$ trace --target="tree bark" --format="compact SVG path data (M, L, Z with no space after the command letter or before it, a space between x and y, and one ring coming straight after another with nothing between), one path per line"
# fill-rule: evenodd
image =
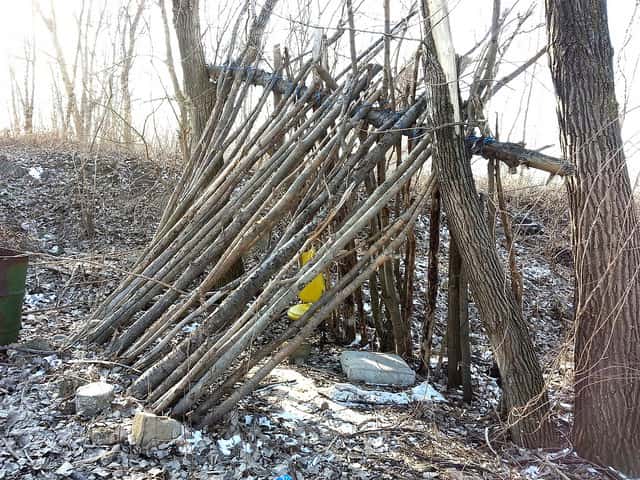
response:
M590 460L612 466L632 476L640 476L640 408L640 378L637 373L640 362L640 332L638 316L640 309L640 288L638 277L640 262L638 223L622 142L614 84L613 53L609 35L605 0L547 0L547 25L550 49L550 67L557 95L562 148L567 158L575 163L576 173L567 183L572 224L572 235L576 282L575 293L575 409L573 439L577 452Z
M468 281L464 269L462 269L460 279L461 289L459 293L460 297L460 373L463 390L463 400L469 404L472 400L473 396L471 372L471 354L469 308Z
M430 364L433 333L436 321L436 313L439 284L439 256L440 234L441 203L439 190L436 186L432 195L430 209L429 234L428 268L427 271L427 287L425 316L423 324L423 336L421 346L421 352L422 362L421 371L428 375Z
M72 66L72 73L70 73L66 62L58 34L56 17L53 2L51 2L51 13L49 18L45 15L36 2L36 7L40 16L51 36L55 52L55 56L62 80L66 96L67 104L67 110L66 115L73 116L76 136L82 144L85 140L85 132L81 114L78 105L74 87L75 77L75 72L77 69L77 53L80 48L80 37L78 41L75 60ZM82 2L81 18L84 12L85 5Z
M491 240L474 182L469 160L466 156L461 133L455 124L460 117L457 99L457 72L447 63L443 66L440 59L453 54L453 46L450 38L446 5L440 0L423 0L423 12L427 25L425 65L431 103L431 126L440 126L434 132L434 149L433 156L444 207L453 236L465 247L461 253L471 289L497 360L503 379L503 386L509 413L509 426L514 442L527 447L549 446L553 442L555 435L549 416L549 404L538 359L530 339L527 326L509 288L494 245ZM442 68L447 68L447 77Z
M184 165L188 162L191 152L190 137L189 114L187 100L183 93L175 68L168 17L166 9L165 0L159 0L158 3L162 18L166 57L165 61L174 91L175 99L179 109L178 126L179 143L183 159Z
M173 0L173 19L178 41L182 66L184 91L190 103L192 130L192 142L198 142L205 129L208 119L216 103L215 86L210 82L204 50L201 40L202 37L199 18L199 0Z
M471 402L472 396L470 362L468 288L467 276L464 270L460 250L454 238L450 235L449 255L448 317L447 326L448 389L463 386L463 401Z
M125 6L123 12L121 20L124 24L121 41L122 62L122 66L120 74L120 81L122 101L122 115L124 123L123 128L123 141L126 146L131 146L133 142L133 133L132 104L130 84L130 75L135 57L135 46L137 38L139 24L141 19L145 4L145 0L140 0L132 18L128 9L129 5Z
M460 329L460 325L462 309L462 303L461 290L467 287L461 284L462 276L462 260L458 246L451 234L449 246L448 296L447 313L447 349L448 371L447 384L448 388L455 388L461 385L462 381L459 368L461 360Z
M182 66L184 91L188 99L191 115L192 130L191 142L197 143L205 130L208 120L214 109L216 102L216 89L210 79L201 38L199 15L199 0L173 0L174 24L178 40ZM226 283L240 276L244 271L243 260L239 259L233 266L229 274L223 278L222 283ZM221 156L219 160L214 166L212 174L216 174L223 166L223 161Z

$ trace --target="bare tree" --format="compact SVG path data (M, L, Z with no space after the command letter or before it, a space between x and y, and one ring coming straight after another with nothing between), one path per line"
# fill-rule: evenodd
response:
M130 13L131 4L130 0L123 7L121 11L121 21L123 25L121 35L121 53L122 57L120 73L120 84L122 100L123 140L126 145L131 145L133 141L133 134L132 105L130 87L130 74L135 57L135 49L138 33L138 29L145 5L145 0L137 0L137 4L133 14Z
M73 118L75 133L79 140L83 141L85 137L85 132L83 120L78 103L75 88L75 83L81 44L81 31L78 32L78 40L77 40L73 64L69 67L62 48L59 37L57 27L57 20L53 1L50 2L50 13L48 17L43 11L38 3L36 3L36 8L51 37L55 53L55 59L58 67L66 97L66 108L64 126L65 133L69 123L67 119L70 117ZM78 19L83 18L86 4L85 0L82 0L81 9Z
M189 109L188 100L184 94L176 72L171 43L171 34L166 7L166 0L158 0L158 5L160 9L163 26L163 30L165 41L165 61L173 89L175 99L179 109L178 122L178 133L180 149L185 163L190 156L190 151L191 131L189 123Z
M24 45L24 69L22 73L22 81L19 80L13 66L10 66L9 72L11 83L12 103L14 130L18 131L22 130L25 134L29 134L33 133L33 119L35 103L35 77L36 53L35 36L30 40L25 40Z

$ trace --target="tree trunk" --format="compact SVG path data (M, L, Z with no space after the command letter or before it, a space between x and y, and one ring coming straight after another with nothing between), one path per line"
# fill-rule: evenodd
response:
M464 267L461 272L460 279L461 288L460 293L460 361L460 374L463 387L463 400L469 404L472 400L473 396L471 372L471 352L469 310L468 282Z
M205 128L208 119L216 103L215 86L210 82L204 50L201 40L201 33L199 17L199 0L173 0L173 6L174 24L178 40L182 66L184 91L190 102L192 129L192 142L198 142Z
M514 442L527 447L545 446L552 443L555 435L549 416L549 406L539 362L529 336L527 327L507 282L483 215L481 204L475 186L469 160L466 156L461 133L456 125L460 118L457 94L457 75L449 30L446 5L440 0L423 0L424 14L427 24L425 65L431 103L431 127L435 126L433 156L444 207L453 236L465 247L461 253L472 292L497 360L503 379L503 386L509 413L509 426ZM442 68L447 68L447 77Z
M197 143L200 139L216 103L216 90L210 79L201 38L199 15L199 0L173 0L174 24L178 40L182 66L184 91L188 99L191 113L192 133L191 139L192 143ZM244 267L242 258L233 265L228 275L223 278L223 284L236 278L244 272ZM214 175L223 167L222 156L214 168Z
M144 8L145 0L139 0L133 19L128 9L128 6L124 8L122 19L124 26L121 41L121 49L123 58L120 76L120 81L122 101L123 133L123 141L126 146L131 146L133 142L133 133L132 104L130 84L130 73L132 69L134 60L135 48L138 26L140 22Z
M439 284L439 263L440 225L441 208L440 203L440 194L436 185L431 199L429 229L429 244L427 278L427 287L425 316L423 324L423 334L421 346L421 352L422 362L421 371L428 375L430 364L433 333L436 321L436 313Z
M171 41L171 37L168 18L166 9L165 0L159 0L158 5L159 5L163 26L165 45L166 58L165 62L170 77L174 92L176 102L179 108L178 127L179 144L182 155L183 164L187 165L191 151L190 138L189 115L187 101L184 95L176 72Z
M458 246L452 235L450 236L449 251L447 321L447 349L448 371L447 384L448 388L455 388L461 385L462 381L459 368L461 360L461 347L460 342L461 338L460 326L462 310L462 299L461 290L467 286L462 284L462 260Z
M470 361L469 326L468 293L468 282L463 266L461 253L457 244L452 236L450 236L449 255L448 313L447 328L448 388L463 386L463 401L471 402L472 396Z
M73 76L69 71L63 52L58 35L57 24L53 2L51 2L51 14L49 18L44 14L36 2L36 8L47 29L50 33L55 51L55 56L62 80L65 91L67 103L67 110L66 115L74 119L75 132L78 139L82 144L85 140L85 132L81 114L78 105L74 87L75 77L75 72L77 68L77 54L72 68ZM83 16L85 6L82 2L82 8L79 19ZM76 54L80 47L80 37L76 49ZM66 123L69 123L67 119Z
M575 301L575 410L573 440L578 453L588 459L612 466L632 476L640 475L640 408L640 378L637 373L640 362L640 331L638 317L640 310L640 286L638 280L640 257L637 217L624 153L615 94L611 44L607 24L606 0L576 0L571 2L546 0L550 52L550 67L559 102L558 111L562 147L566 158L575 161L576 175L567 182L572 223L572 236L576 278Z

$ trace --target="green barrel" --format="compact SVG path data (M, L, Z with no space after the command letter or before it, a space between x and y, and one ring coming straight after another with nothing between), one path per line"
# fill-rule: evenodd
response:
M25 290L28 256L12 250L0 248L0 345L6 345L16 341L21 327L21 318L22 306Z

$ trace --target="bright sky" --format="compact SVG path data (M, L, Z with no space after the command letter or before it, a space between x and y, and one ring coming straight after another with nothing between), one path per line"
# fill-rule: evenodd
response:
M492 116L499 111L501 138L516 141L525 140L531 148L554 144L549 153L559 152L554 95L545 56L538 63L502 92L489 107ZM0 18L0 130L9 127L9 105L10 101L9 64L20 73L23 42L34 31L38 48L38 61L36 91L36 126L48 123L50 107L52 45L49 35L39 18L32 18L31 1L0 0L3 14ZM637 70L640 57L640 33L634 36L632 32L640 32L640 18L633 16L639 0L609 0L610 30L615 51L618 97L621 107L627 110L623 125L625 149L633 173L640 171L640 142L640 75ZM156 1L148 0L145 25L137 47L138 56L131 75L137 125L147 120L147 129L154 125L171 131L173 119L171 110L165 105L158 110L159 101L171 87L162 61L164 57L164 41ZM450 0L452 30L458 53L463 53L483 36L490 24L492 2L488 0ZM545 28L532 28L544 21L543 2L538 2L533 19L528 23L532 31L515 42L499 75L504 75L535 53L546 41ZM224 18L241 6L239 0L220 6L224 2L201 0L204 8L203 28L208 25L205 42L212 53L215 48L215 34L221 31ZM65 54L69 62L73 56L75 17L82 0L54 0ZM305 20L298 10L298 1L281 0L271 25L266 51L270 53L274 43L295 43L295 38L283 38L283 32L288 32L286 18ZM356 27L379 32L383 29L382 0L357 0L353 3L359 7ZM312 25L330 27L336 25L336 5L342 4L337 0L309 0L314 12L309 20ZM407 11L410 0L392 0L392 17L399 18ZM97 11L106 5L111 13L116 11L121 2L109 0L93 0L93 8ZM530 2L503 0L503 9L516 4L516 11L524 11ZM112 39L106 32L100 39L101 48L106 51L112 48ZM401 47L408 56L415 50L416 42L408 38ZM368 34L358 34L359 47L366 48ZM255 8L260 9L263 0L255 0ZM40 0L44 8L48 9L48 0ZM317 15L321 4L325 14ZM343 51L347 54L347 44L343 43ZM166 0L170 11L171 0Z

